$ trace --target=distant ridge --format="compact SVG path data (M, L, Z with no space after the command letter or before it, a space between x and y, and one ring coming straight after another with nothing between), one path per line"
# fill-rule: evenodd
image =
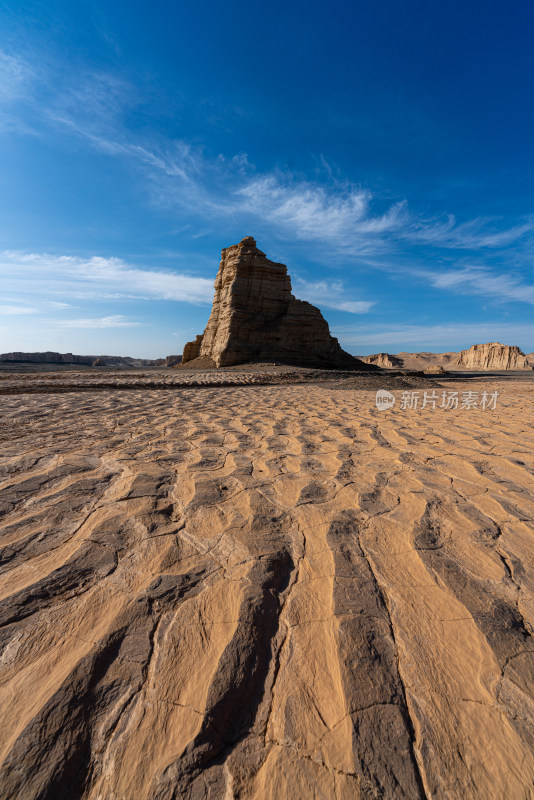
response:
M129 357L100 355L78 355L71 353L61 353L50 351L43 352L13 352L0 354L0 363L25 363L48 364L74 364L90 366L148 367L163 366L173 366L181 362L181 356L173 355L158 359L142 359Z
M441 367L447 370L453 370L464 371L481 369L498 371L509 370L531 370L534 366L534 353L524 354L519 347L497 343L487 343L472 346L468 349L456 352L452 351L437 353L424 351L416 352L381 353L365 356L358 356L362 361L382 367L415 370L422 370Z

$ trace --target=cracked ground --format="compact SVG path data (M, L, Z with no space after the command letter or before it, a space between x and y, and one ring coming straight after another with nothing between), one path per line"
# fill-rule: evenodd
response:
M224 800L396 798L532 798L534 794L534 385L507 383L490 385L501 392L496 410L376 410L373 392L313 386L227 386L4 396L1 419L0 496L1 529L0 702L0 798L22 800Z

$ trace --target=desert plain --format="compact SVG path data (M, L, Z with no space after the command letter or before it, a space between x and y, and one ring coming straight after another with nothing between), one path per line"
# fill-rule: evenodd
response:
M1 515L0 797L4 800L169 800L415 798L453 800L534 797L534 382L533 375L328 377L314 370L120 373L112 371L14 371L1 372L0 511ZM442 392L499 392L495 408L440 408ZM401 408L404 391L437 392L437 407ZM397 397L394 407L380 412L375 403L376 388L388 389Z

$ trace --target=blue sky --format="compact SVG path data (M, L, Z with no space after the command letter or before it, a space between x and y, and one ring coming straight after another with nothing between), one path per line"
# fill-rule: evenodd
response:
M352 353L453 350L496 339L534 352L534 146L534 6L529 2L329 2L139 2L5 1L0 12L0 350L53 350L152 357L181 352L184 342L203 330L208 317L221 248L252 234L269 257L288 264L295 295L319 305L342 345Z

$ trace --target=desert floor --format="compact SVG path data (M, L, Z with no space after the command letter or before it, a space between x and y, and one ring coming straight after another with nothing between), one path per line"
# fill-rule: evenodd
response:
M152 388L148 385L83 387L84 391L60 391L94 379L47 375L32 379L10 373L2 378L0 426L1 591L0 724L0 797L21 800L102 800L348 798L532 798L534 794L534 381L491 378L463 383L440 380L436 395L449 391L499 392L496 409L402 409L401 391L429 391L430 383L386 383L398 400L391 410L375 409L376 383L322 383L215 385Z

